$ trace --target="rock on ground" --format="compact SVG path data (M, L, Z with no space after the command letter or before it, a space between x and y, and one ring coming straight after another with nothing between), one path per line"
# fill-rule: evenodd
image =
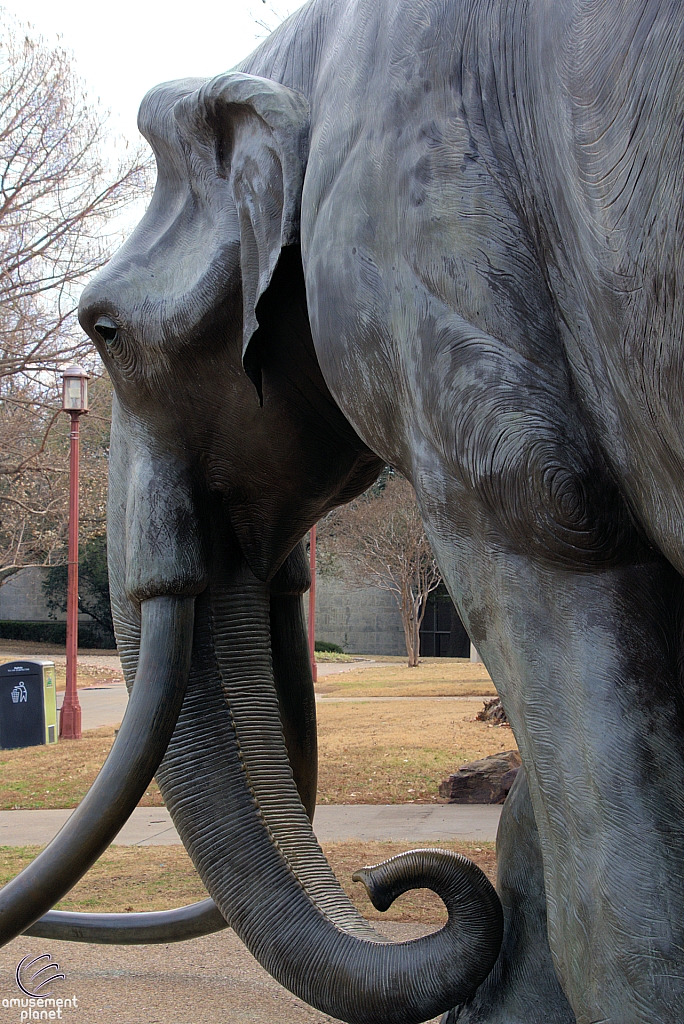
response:
M503 803L514 781L522 761L517 750L511 750L483 758L463 765L439 785L439 796L451 803L475 803L494 804Z

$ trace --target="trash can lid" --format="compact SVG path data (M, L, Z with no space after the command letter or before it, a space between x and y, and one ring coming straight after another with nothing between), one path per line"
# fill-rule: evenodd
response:
M38 674L45 667L54 667L54 662L47 660L37 660L17 660L0 664L0 677L18 674Z

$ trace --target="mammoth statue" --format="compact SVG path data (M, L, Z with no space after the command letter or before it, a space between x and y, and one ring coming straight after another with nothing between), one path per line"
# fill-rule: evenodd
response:
M667 0L310 0L232 73L160 85L143 100L139 122L156 155L159 176L151 204L135 233L81 297L81 323L101 352L116 389L109 514L110 571L117 636L132 694L121 732L95 786L50 847L0 893L0 931L113 941L165 941L231 925L273 976L322 1011L355 1024L414 1024L441 1013L461 1024L673 1024L684 1019L684 321L678 302L684 257L684 8ZM498 897L474 865L449 853L416 852L359 873L379 907L414 885L435 887L450 911L443 930L410 943L386 943L357 915L328 868L311 830L316 784L315 716L300 604L308 582L298 542L319 516L367 488L385 462L397 467L415 486L427 530L460 614L498 687L525 764L501 818ZM109 843L155 773L170 811L212 900L161 915L95 917L46 913Z

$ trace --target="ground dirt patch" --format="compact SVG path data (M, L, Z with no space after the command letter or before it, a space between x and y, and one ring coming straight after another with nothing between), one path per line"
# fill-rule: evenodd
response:
M105 686L124 683L124 676L121 670L86 665L78 663L77 684L78 688ZM66 690L66 666L57 664L55 668L56 676L56 691L60 692Z

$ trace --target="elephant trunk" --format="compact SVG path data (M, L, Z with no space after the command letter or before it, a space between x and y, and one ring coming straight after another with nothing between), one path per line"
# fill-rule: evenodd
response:
M315 700L301 596L311 582L302 547L298 545L292 553L271 584L270 614L271 618L273 672L288 756L299 796L311 821L315 810L317 775L317 749ZM51 910L26 930L24 934L51 939L112 944L145 944L183 941L221 930L228 926L212 899L167 911L139 913L83 913ZM118 623L121 656L128 678L133 681L140 652L140 637L129 606L125 617L119 614ZM123 603L119 593L117 604L121 614Z
M497 958L502 932L501 908L495 893L483 874L470 862L439 850L407 855L363 876L375 902L388 905L402 890L428 885L443 896L449 911L449 923L436 934L399 945L385 941L366 923L342 891L319 847L295 783L288 757L272 670L269 589L242 567L228 585L214 583L198 599L194 666L183 710L157 779L179 832L207 888L222 913L264 967L288 989L329 1015L360 1024L409 1024L425 1020L464 1000L486 976Z
M0 891L0 942L7 942L36 921L76 883L111 843L140 800L162 760L182 705L189 673L193 638L194 597L157 597L142 602L140 657L130 701L115 743L95 782L84 799L52 842L30 865Z

